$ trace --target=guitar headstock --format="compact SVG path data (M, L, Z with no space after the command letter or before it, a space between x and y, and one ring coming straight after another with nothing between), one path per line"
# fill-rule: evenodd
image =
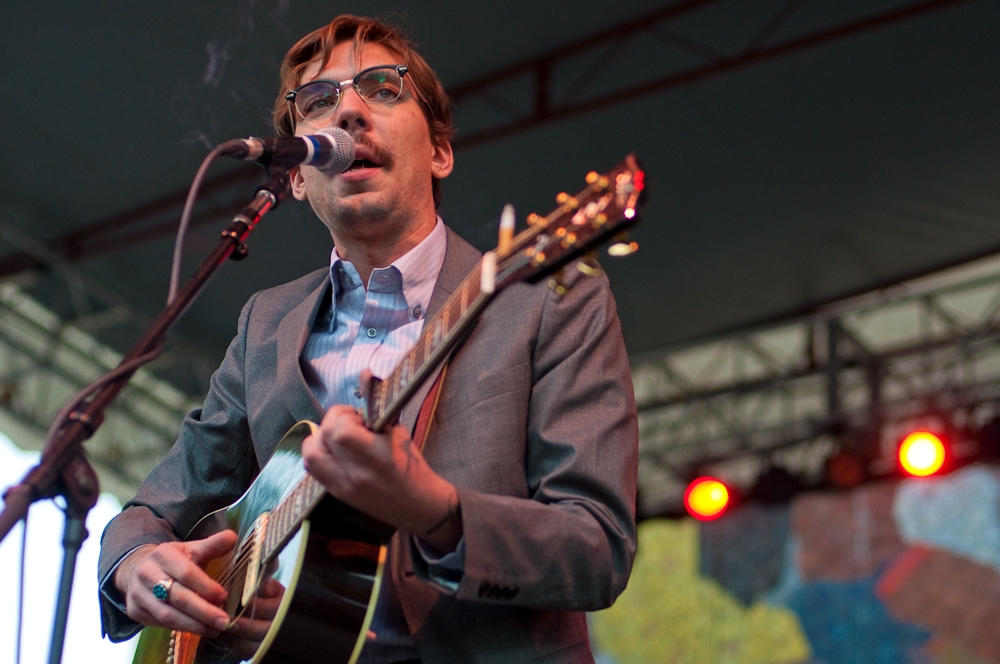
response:
M592 172L586 176L587 187L574 196L562 193L557 196L558 207L546 216L529 215L527 219L529 227L513 239L508 247L497 252L496 278L498 287L514 281L537 282L575 258L597 247L638 222L637 207L644 188L644 172L639 168L635 156L630 153L623 162L604 175Z

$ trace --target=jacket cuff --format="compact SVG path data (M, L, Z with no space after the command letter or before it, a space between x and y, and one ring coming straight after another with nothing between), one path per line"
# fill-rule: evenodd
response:
M414 535L409 535L414 570L418 578L431 583L452 596L457 592L464 572L465 556L465 540L464 535L459 541L454 551L440 556Z

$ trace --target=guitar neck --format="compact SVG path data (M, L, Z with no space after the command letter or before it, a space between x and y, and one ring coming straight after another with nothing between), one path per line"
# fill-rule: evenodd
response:
M382 432L395 424L401 411L413 395L443 361L474 323L482 311L492 298L493 292L483 292L481 285L482 263L471 272L438 312L425 321L421 336L388 377L380 381L373 381L367 404L366 422L371 431Z
M265 566L278 554L297 531L305 517L315 508L325 495L326 491L322 484L306 473L292 490L268 515L268 521L262 549L261 559Z

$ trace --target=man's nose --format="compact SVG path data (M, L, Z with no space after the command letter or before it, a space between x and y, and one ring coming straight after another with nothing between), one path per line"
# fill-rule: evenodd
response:
M352 84L342 87L341 96L336 113L335 125L349 132L355 129L367 130L372 126L370 110L367 103L363 100Z

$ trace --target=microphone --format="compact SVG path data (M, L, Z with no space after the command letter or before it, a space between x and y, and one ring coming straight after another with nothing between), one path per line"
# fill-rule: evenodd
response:
M298 165L312 166L325 173L337 174L346 170L355 159L355 151L353 139L346 131L338 127L329 127L321 130L315 135L292 137L234 139L222 144L221 154L239 159L253 160L268 166L279 166L290 167Z

